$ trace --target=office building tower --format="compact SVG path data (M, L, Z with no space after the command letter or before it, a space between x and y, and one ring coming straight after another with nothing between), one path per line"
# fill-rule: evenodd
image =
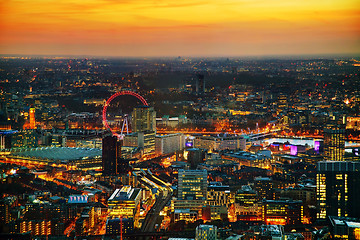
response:
M288 105L287 100L287 96L284 94L280 94L278 97L277 105L279 109L283 110L283 109L287 108Z
M336 122L331 122L326 125L324 129L324 160L327 161L343 161L344 159L345 147L345 126L344 124L340 124Z
M107 219L106 224L106 235L115 235L119 236L122 233L130 233L134 231L134 222L132 218L126 218L118 219L120 218L116 218L112 219Z
M256 203L258 198L257 196L257 192L252 189L249 185L245 185L235 193L235 201L237 204L238 202L240 206L252 206Z
M216 240L217 238L217 227L212 225L199 225L196 229L196 231L195 240Z
M221 182L210 182L207 192L207 202L209 205L216 206L224 206L228 207L231 203L231 194L229 185L224 185L223 186Z
M156 130L156 112L155 112L153 107L145 106L137 106L139 107L135 107L132 113L132 132L140 132L151 131L155 132Z
M183 150L185 147L185 138L184 134L180 133L175 134L159 135L155 137L155 150L156 154L162 155L163 154L168 154L173 153L177 151Z
M38 142L39 134L35 131L37 130L23 130L12 134L11 139L11 147L14 148L34 148L38 147Z
M0 150L5 149L10 149L11 147L11 136L13 132L11 131L1 131L0 134Z
M103 138L102 143L102 156L103 174L108 175L120 174L118 167L118 162L121 157L121 143L117 138L116 136L107 136Z
M300 200L268 200L264 199L262 202L263 204L263 221L268 225L298 225L303 223L303 202Z
M155 146L156 124L156 113L153 107L145 106L139 106L134 109L132 115L132 134L125 137L125 139L129 139L134 145L130 145L126 144L126 146L135 146L140 148L144 150L144 156L150 156L155 154ZM136 144L137 141L137 146Z
M184 220L192 222L202 218L203 207L206 206L207 196L207 170L186 170L180 169L178 172L178 191L177 198L173 198L171 202L171 209L174 215L174 221Z
M339 162L331 161L318 162L317 169L317 180L316 178L318 212L316 218L324 220L330 216L347 217L360 217L360 206L358 202L360 198L360 162L355 162L343 161Z
M143 150L143 156L149 156L155 154L155 132L153 131L145 131L143 132L136 132L126 135L124 139L124 146L131 147L137 147Z
M234 212L231 212L232 218L236 217L237 220L250 222L255 221L261 221L262 219L262 205L258 203L258 201L257 192L252 189L249 185L245 185L235 193L235 195Z
M0 200L0 225L9 223L11 218L10 215L10 205L6 198L4 198Z
M116 189L108 200L109 212L108 219L121 218L129 218L133 219L134 225L136 228L139 224L140 210L140 205L142 197L141 190L142 189L136 188L129 186L125 186L120 189Z
M207 186L208 188L207 179L207 171L205 170L186 170L180 169L178 173L178 199L189 200L193 200L206 199L207 195Z
M246 140L242 136L226 134L220 134L222 135L212 136L200 136L196 137L194 144L196 148L200 148L209 150L214 151L219 151L228 149L233 150L245 150L246 146Z
M51 146L56 147L65 147L66 145L66 136L55 134L54 133L51 137Z
M204 75L202 74L198 74L196 80L196 93L205 93L205 82Z
M20 227L20 232L21 234L29 232L31 232L31 235L39 236L40 235L50 235L51 233L51 229L52 221L50 220L38 219L40 220L21 220Z
M259 200L266 199L270 200L273 199L273 182L271 178L267 177L258 177L254 179L254 190L256 190L258 194L258 198Z
M191 149L186 149L184 155L185 159L186 159L190 166L190 169L197 169L197 167L199 164L204 162L205 156L206 151L204 149L194 148L189 148Z
M360 223L359 219L350 218L344 217L338 217L330 216L329 219L330 224L329 227L331 235L331 238L337 240L349 239L353 239L355 240L360 239Z

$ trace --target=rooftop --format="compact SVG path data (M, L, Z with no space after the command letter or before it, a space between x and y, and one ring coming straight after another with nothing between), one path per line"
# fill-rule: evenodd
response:
M19 156L23 157L43 159L58 160L66 160L70 161L73 160L77 160L89 158L94 158L101 157L102 153L102 149L88 148L80 148L60 147L44 147L40 148L35 148L23 150L16 152L11 153L12 156Z
M113 194L112 194L108 200L109 201L135 201L135 200L138 195L140 191L141 190L137 188L133 188L130 186L125 186L120 189L116 189Z

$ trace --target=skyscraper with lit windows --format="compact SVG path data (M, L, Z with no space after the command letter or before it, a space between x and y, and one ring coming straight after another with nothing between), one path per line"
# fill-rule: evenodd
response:
M339 123L334 121L332 122L327 124L324 129L324 160L329 161L344 161L345 145L345 124Z
M217 238L217 227L212 225L198 225L196 229L196 233L195 240L216 240Z
M316 181L317 193L317 199L318 209L317 218L324 221L328 216L349 217L360 217L360 206L358 202L360 198L360 162L338 161L324 161L318 162L317 169L318 172Z
M178 173L178 191L177 198L173 198L171 204L171 209L174 214L174 220L176 221L180 220L193 221L202 218L202 212L203 208L206 204L207 198L207 190L208 186L207 179L207 170L186 170L180 169Z
M153 107L145 106L139 106L135 107L132 113L132 120L131 118L132 126L132 135L128 135L126 138L132 137L137 143L137 147L144 149L144 156L150 156L155 154L155 146L156 124L156 113Z
M107 136L102 139L102 158L103 170L103 174L108 175L120 174L118 161L119 163L121 156L121 143L117 138L116 136Z
M191 200L206 199L207 195L207 186L208 188L207 179L207 171L205 170L184 170L180 169L178 173L178 198L181 199L187 199Z
M137 106L139 107L135 107L132 113L132 132L135 132L156 131L156 113L153 107L145 106Z

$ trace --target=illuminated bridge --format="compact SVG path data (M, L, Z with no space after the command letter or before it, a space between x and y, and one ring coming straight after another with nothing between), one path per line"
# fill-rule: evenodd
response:
M274 135L274 132L269 132L265 133L261 133L251 134L247 135L248 139L251 141L257 140L268 137Z

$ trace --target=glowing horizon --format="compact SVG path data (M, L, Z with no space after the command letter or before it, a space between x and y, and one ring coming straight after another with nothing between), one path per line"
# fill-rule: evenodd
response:
M137 1L123 0L66 0L62 1L44 0L0 0L0 54L63 55L124 56L240 56L263 55L287 55L348 54L360 52L360 3L356 0L283 1L277 0L262 1L258 0L224 0L220 1L210 0L157 1L141 0Z

